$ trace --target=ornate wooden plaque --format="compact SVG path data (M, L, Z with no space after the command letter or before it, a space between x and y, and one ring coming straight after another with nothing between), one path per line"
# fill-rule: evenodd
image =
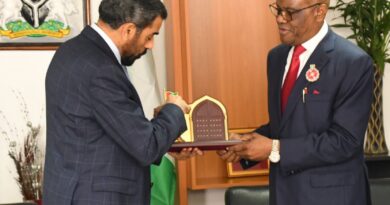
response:
M189 147L197 147L203 150L213 150L224 149L229 146L242 142L239 140L228 140L227 123L227 119L226 110L222 103L215 99L208 96L203 96L190 105L191 109L190 113L185 115L188 130L181 135L182 142L177 141L172 147L169 151L179 151L184 148Z

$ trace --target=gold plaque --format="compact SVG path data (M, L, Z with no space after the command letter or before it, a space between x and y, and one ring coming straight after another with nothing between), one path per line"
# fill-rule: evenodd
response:
M229 140L227 128L227 117L226 110L223 104L217 100L209 96L204 96L190 104L191 110L189 114L185 114L186 123L188 128L174 144L169 151L179 151L184 148L196 147L202 150L213 150L224 149L229 146L242 142L239 140Z

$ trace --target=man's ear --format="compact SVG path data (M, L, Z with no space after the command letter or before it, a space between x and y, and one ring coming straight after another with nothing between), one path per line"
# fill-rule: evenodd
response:
M328 9L328 6L326 4L322 4L316 9L316 13L315 15L316 21L321 22L323 22L327 13Z
M121 25L119 29L120 29L121 34L122 38L127 39L132 39L136 36L137 32L137 28L135 24L133 23L126 23L122 25Z

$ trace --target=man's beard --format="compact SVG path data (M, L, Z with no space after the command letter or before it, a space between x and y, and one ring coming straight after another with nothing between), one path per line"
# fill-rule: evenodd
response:
M145 51L143 53L136 55L125 56L121 58L121 61L122 65L127 66L129 66L133 65L134 62L142 56L146 54L147 53L147 49L145 49Z

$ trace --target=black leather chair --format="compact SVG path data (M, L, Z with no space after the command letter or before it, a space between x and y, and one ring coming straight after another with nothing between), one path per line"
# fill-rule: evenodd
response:
M371 193L372 205L389 205L390 203L390 178L385 178L381 179L370 179L370 185Z
M254 186L252 187L231 187L226 190L225 195L225 204L228 205L269 205L269 191L268 186Z
M228 205L269 205L269 193L268 186L255 186L253 187L232 187L227 189L225 193L225 204ZM381 179L370 179L370 187L371 191L372 205L390 205L390 178L383 178Z

